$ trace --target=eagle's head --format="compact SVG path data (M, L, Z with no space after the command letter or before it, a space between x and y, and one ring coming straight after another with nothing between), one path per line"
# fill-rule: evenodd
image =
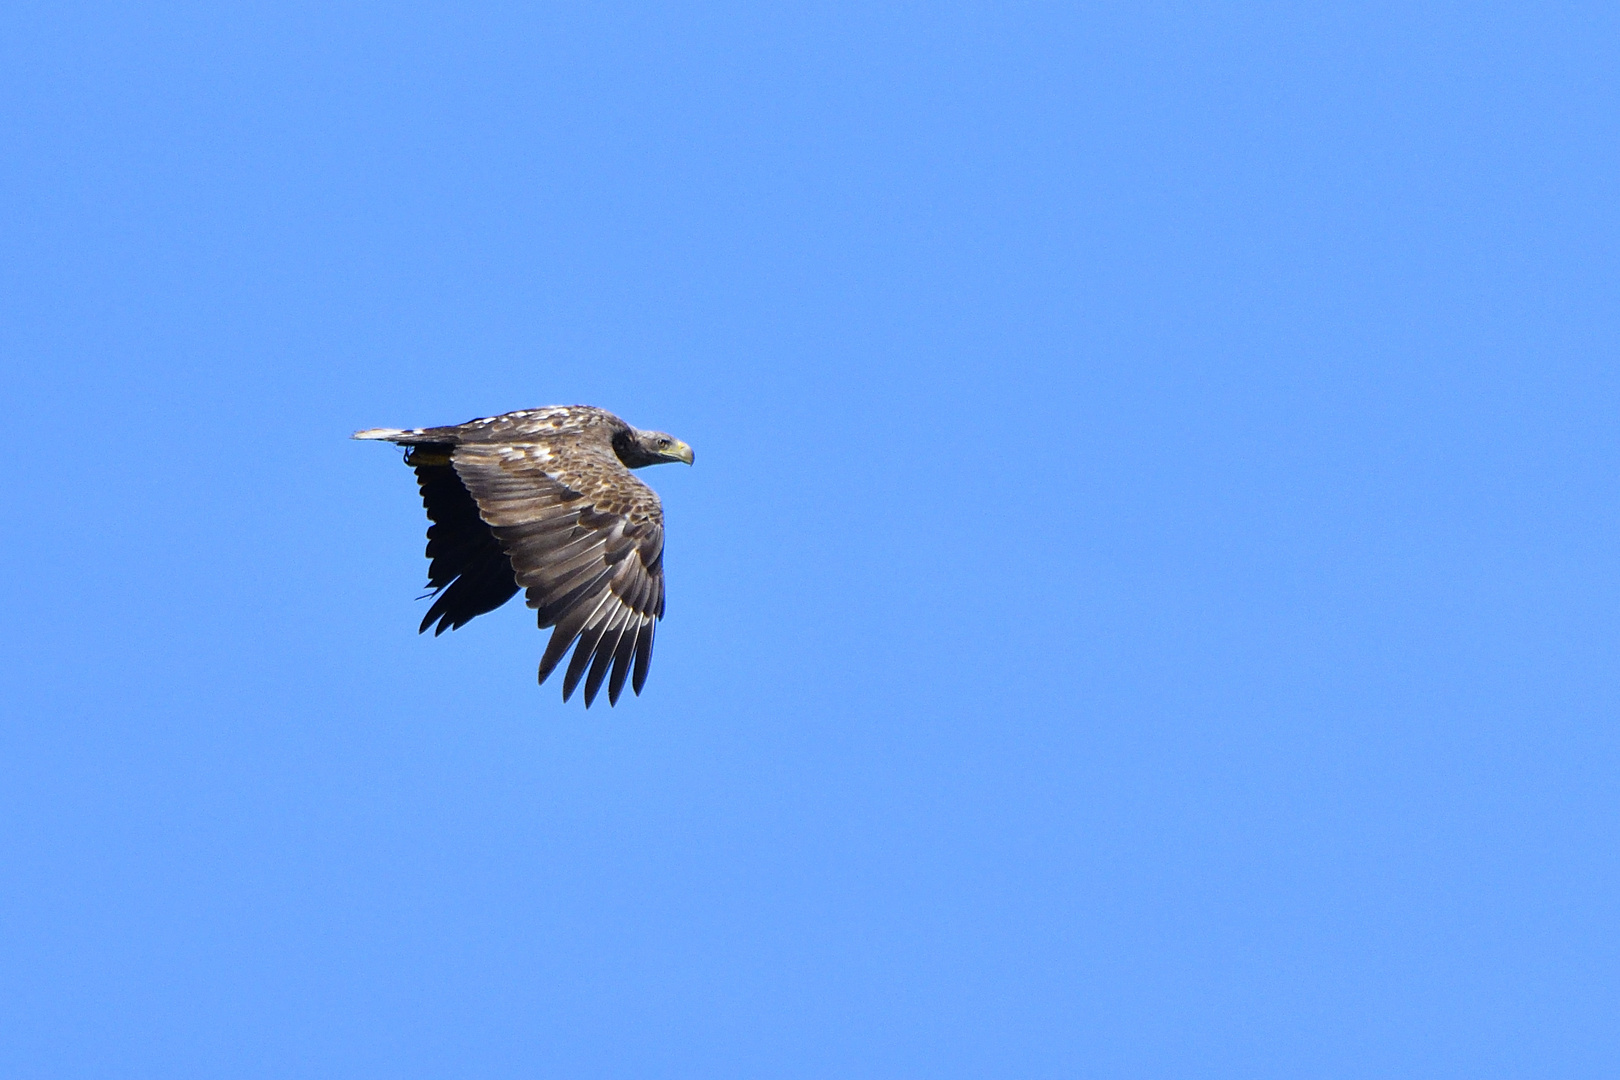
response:
M626 467L634 469L660 463L681 462L691 465L694 460L694 453L689 445L664 432L636 430L623 433L614 439L614 450Z

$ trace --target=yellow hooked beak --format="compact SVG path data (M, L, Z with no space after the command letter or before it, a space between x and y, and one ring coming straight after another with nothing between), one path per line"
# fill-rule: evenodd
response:
M676 439L664 453L672 459L681 461L689 465L694 464L694 452L689 445Z

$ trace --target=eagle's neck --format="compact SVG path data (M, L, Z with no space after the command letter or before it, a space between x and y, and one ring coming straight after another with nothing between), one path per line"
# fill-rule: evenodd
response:
M611 444L615 454L627 468L634 469L659 463L661 459L645 450L640 443L637 432L629 428L613 432Z

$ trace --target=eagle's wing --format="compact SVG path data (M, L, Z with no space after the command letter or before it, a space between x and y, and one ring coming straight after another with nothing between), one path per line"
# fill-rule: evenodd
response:
M431 523L427 531L428 585L436 597L418 629L424 632L436 623L435 635L460 627L473 618L505 604L518 590L511 562L490 528L482 519L475 501L450 464L449 446L414 446L406 461L414 467L425 508Z
M608 447L538 439L519 443L464 443L454 448L450 462L507 555L541 627L555 626L538 669L542 683L578 640L564 677L563 694L565 701L584 677L586 707L593 701L610 669L609 702L615 704L628 674L638 695L645 681L652 649L655 621L664 611L663 522L659 498L616 459Z

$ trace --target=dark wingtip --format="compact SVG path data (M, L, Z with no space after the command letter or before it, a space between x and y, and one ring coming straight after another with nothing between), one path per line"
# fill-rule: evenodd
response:
M579 685L583 676L583 672L576 672L574 662L571 661L569 669L565 673L563 685L564 698L565 702ZM576 646L576 658L580 647Z
M558 625L553 631L541 660L538 671L538 681L543 684L567 654L568 646L573 643L575 635L571 633L565 636L563 627Z
M571 691L584 679L601 635L600 630L586 629L580 635L564 677L565 690Z
M586 680L587 705L594 699L602 687L612 659L612 647L617 643L608 641L610 634L604 634L597 644Z
M638 632L633 661L632 687L638 697L641 692L648 674L654 633L654 622L649 619Z

